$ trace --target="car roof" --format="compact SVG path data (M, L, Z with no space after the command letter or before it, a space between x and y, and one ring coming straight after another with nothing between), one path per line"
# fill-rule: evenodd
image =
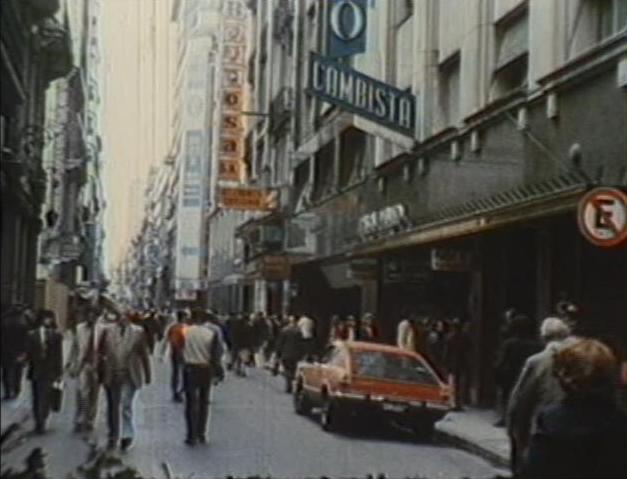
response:
M361 351L378 352L382 352L401 355L408 355L413 356L417 354L398 347L393 345L359 341L342 341L338 343L345 345L349 351Z

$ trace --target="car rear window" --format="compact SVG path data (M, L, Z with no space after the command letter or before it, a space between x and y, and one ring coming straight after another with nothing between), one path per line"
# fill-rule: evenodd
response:
M353 353L353 361L354 373L358 376L429 385L438 385L438 381L433 374L424 363L418 359L408 356L376 351L359 351Z

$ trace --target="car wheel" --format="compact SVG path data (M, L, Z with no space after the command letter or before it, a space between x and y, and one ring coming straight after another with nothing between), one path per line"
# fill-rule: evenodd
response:
M311 403L303 386L300 382L296 387L293 394L294 409L296 414L303 415L308 415L311 411Z
M337 402L327 396L326 395L323 401L321 410L320 415L320 421L322 429L329 432L337 431L339 424L339 412Z

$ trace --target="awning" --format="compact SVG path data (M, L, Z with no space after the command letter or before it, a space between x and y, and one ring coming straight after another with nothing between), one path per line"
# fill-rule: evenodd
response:
M574 171L563 174L541 183L525 186L465 203L455 207L443 209L428 216L409 229L362 244L356 245L346 254L350 257L367 256L415 245L431 243L479 233L526 221L537 219L575 210L583 192L589 188L588 180L583 172Z

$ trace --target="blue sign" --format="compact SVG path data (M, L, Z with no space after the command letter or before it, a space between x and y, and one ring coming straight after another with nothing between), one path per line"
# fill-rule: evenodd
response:
M312 52L311 58L308 93L320 99L338 106L343 109L413 137L415 132L416 116L416 97L408 91L403 91L357 71L347 65L319 55Z
M333 58L350 56L359 53L364 53L366 46L367 4L367 0L330 0L328 7L328 21L327 52L328 56Z

